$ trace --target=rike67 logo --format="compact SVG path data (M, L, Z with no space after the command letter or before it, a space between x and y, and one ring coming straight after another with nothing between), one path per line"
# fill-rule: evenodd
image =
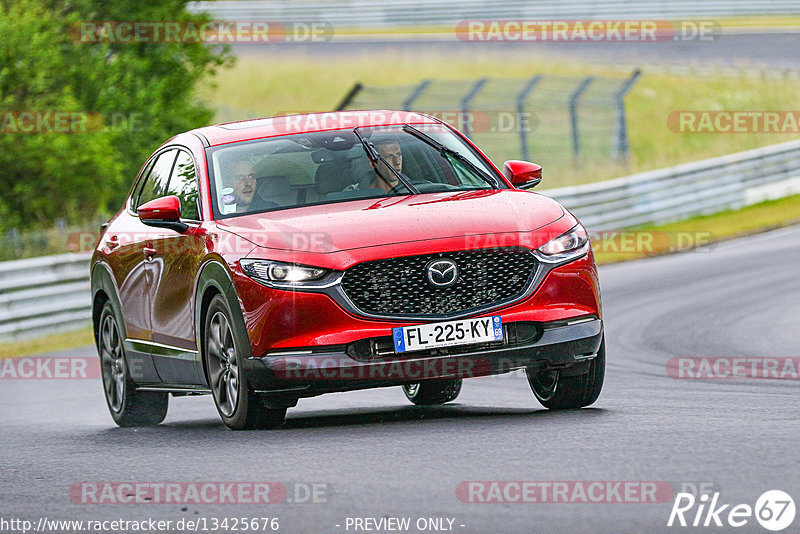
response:
M737 528L750 524L753 518L764 528L770 531L782 531L793 523L796 511L795 504L791 496L780 490L769 490L762 494L756 501L755 506L743 503L734 505L722 503L720 499L720 493L703 494L698 497L690 493L677 493L668 521L666 526L695 527L723 526Z

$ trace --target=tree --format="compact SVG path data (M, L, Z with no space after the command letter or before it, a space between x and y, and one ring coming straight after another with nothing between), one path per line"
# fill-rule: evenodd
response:
M119 183L122 166L115 156L112 141L101 132L81 134L67 134L45 131L53 123L42 121L55 113L81 112L83 108L71 89L69 59L63 52L70 44L63 33L61 24L44 6L28 1L20 1L4 7L0 4L0 229L22 226L35 227L51 223L54 218L62 217L74 220L87 213L94 214L99 206L109 198L110 188L98 188L97 184L109 180L113 183Z
M86 40L75 31L82 22L122 21L181 22L203 23L208 18L187 13L185 0L168 0L152 4L133 0L110 1L76 0L65 2L50 0L0 0L0 111L76 111L84 114L89 131L78 133L0 133L0 229L16 226L44 226L57 217L80 223L100 211L116 211L144 160L154 149L176 133L208 124L213 120L213 110L197 100L197 88L210 74L232 62L227 47L194 42L119 42L112 39Z

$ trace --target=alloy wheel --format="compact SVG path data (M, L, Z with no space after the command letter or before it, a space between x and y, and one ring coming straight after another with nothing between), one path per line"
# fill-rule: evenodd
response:
M419 389L419 383L415 383L413 384L407 384L403 386L404 389L406 394L410 397L414 397Z
M209 374L212 391L221 412L228 417L233 414L237 406L239 387L239 367L231 329L228 320L222 312L218 310L210 320L207 345L209 358Z
M125 397L126 371L122 348L122 343L114 316L109 314L104 319L100 331L100 350L104 387L109 405L113 411L119 413L122 409Z
M551 370L552 371L543 371L530 378L530 384L533 391L540 400L547 401L551 399L555 395L559 380L559 372Z

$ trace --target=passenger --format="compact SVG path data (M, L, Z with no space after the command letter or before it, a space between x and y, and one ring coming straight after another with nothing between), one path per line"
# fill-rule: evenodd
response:
M254 166L246 160L237 160L227 166L223 182L233 186L223 189L222 204L227 207L223 209L223 213L240 213L260 211L280 206L277 203L263 200L257 193L257 182Z

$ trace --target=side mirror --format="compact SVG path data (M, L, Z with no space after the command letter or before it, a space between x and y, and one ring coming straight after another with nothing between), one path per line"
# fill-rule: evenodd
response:
M185 232L188 228L188 225L180 221L180 199L176 196L172 195L154 199L138 207L137 213L141 222L147 225L155 227L171 229L181 233Z
M542 179L542 167L537 164L525 161L515 160L509 160L504 163L503 172L506 178L518 189L531 189L540 183Z

